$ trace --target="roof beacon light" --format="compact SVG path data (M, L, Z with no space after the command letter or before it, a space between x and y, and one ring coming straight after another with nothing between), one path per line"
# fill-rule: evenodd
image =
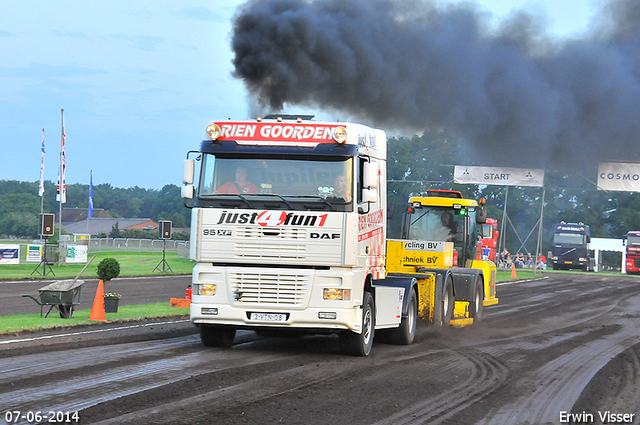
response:
M345 143L347 138L347 132L345 127L340 126L333 129L333 137L336 142L341 143Z
M216 124L211 124L207 127L206 131L207 135L210 139L214 141L221 137L222 133L222 131L220 127Z

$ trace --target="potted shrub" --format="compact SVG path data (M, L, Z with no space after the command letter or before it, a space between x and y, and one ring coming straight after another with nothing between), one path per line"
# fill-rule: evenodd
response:
M114 258L105 258L97 265L97 276L107 284L107 291L104 297L105 307L105 313L112 312L117 312L118 304L121 295L111 292L110 285L110 281L120 275L120 269L119 262Z

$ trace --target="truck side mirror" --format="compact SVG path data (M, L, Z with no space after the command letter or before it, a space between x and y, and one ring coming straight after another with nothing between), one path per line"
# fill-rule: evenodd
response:
M187 185L193 184L194 179L195 161L194 159L187 159L184 161L183 168L183 183Z
M378 171L376 167L370 162L364 162L363 167L363 187L366 188L376 187L377 186L376 182ZM368 201L363 201L366 202Z
M186 185L188 186L183 186L181 190L181 197L184 199L192 199L194 196L194 186L190 185Z
M476 223L479 224L485 224L487 219L487 214L485 209L481 207L480 207L476 209Z
M362 202L365 203L375 203L377 200L377 190L375 189L368 189L366 188L362 190Z

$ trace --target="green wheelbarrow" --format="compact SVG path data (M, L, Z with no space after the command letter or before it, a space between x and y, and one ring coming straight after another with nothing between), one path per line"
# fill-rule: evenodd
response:
M50 306L44 318L46 318L53 308L57 308L61 318L72 318L74 306L79 305L80 292L84 281L75 279L56 281L40 289L37 298L27 294L21 296L33 299L40 307L40 314L42 318L43 310L46 306Z

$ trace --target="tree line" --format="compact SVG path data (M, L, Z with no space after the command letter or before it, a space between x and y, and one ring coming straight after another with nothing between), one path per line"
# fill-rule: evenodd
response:
M542 253L551 250L554 227L558 222L581 222L590 225L592 237L620 238L630 230L640 230L640 197L637 193L597 191L594 184L598 164L586 164L581 171L561 170L545 170L544 194L542 188L509 187L497 186L462 185L453 183L453 165L479 165L471 155L468 147L448 131L425 131L422 135L390 137L388 143L387 156L389 204L394 213L389 223L389 236L398 237L401 217L410 195L422 193L431 188L459 190L466 197L477 199L486 197L488 216L498 219L500 229L506 197L508 219L505 235L505 247L511 252L535 252L543 193L544 197L544 215L542 219ZM142 218L173 221L173 228L190 227L190 210L184 207L179 186L165 185L160 191L135 187L127 189L115 188L108 184L100 184L93 187L94 207L106 209L113 217ZM38 215L40 211L40 200L37 182L0 181L0 235L36 236L38 231ZM67 208L87 208L89 185L73 184L67 186ZM55 201L56 185L48 180L45 184L44 212L57 213L59 204Z
M136 187L126 189L113 187L109 184L93 185L93 203L94 209L102 208L115 218L149 218L155 221L166 220L172 221L173 228L188 228L190 224L190 211L184 206L178 186L169 184L158 190L147 189ZM38 237L38 218L41 211L41 200L43 213L53 213L57 215L59 211L59 204L56 200L56 183L45 181L44 186L45 191L42 200L38 195L39 182L27 182L0 180L0 238L15 237ZM67 189L67 202L63 204L63 208L88 208L89 185L77 184L68 184ZM140 237L141 232L129 229L118 229L122 237ZM130 236L133 231L137 236ZM175 236L183 238L184 234ZM157 231L152 233L157 237Z
M458 190L466 197L476 199L485 198L488 216L497 219L501 229L505 200L507 217L504 245L509 252L535 253L538 236L538 226L541 216L542 198L544 194L544 207L542 221L541 252L545 254L551 250L555 225L562 221L591 225L591 237L620 239L630 230L640 230L640 194L627 192L609 192L597 190L595 184L598 164L585 164L581 170L545 170L544 188L530 187L510 187L491 185L486 186L457 184L453 182L453 165L484 166L476 161L462 142L446 131L426 131L421 135L390 138L388 142L387 161L389 202L394 208L394 216L401 216L406 207L409 196L424 193L428 188ZM395 219L389 223L389 236L399 236L399 220ZM617 265L620 254L603 253L604 261Z

